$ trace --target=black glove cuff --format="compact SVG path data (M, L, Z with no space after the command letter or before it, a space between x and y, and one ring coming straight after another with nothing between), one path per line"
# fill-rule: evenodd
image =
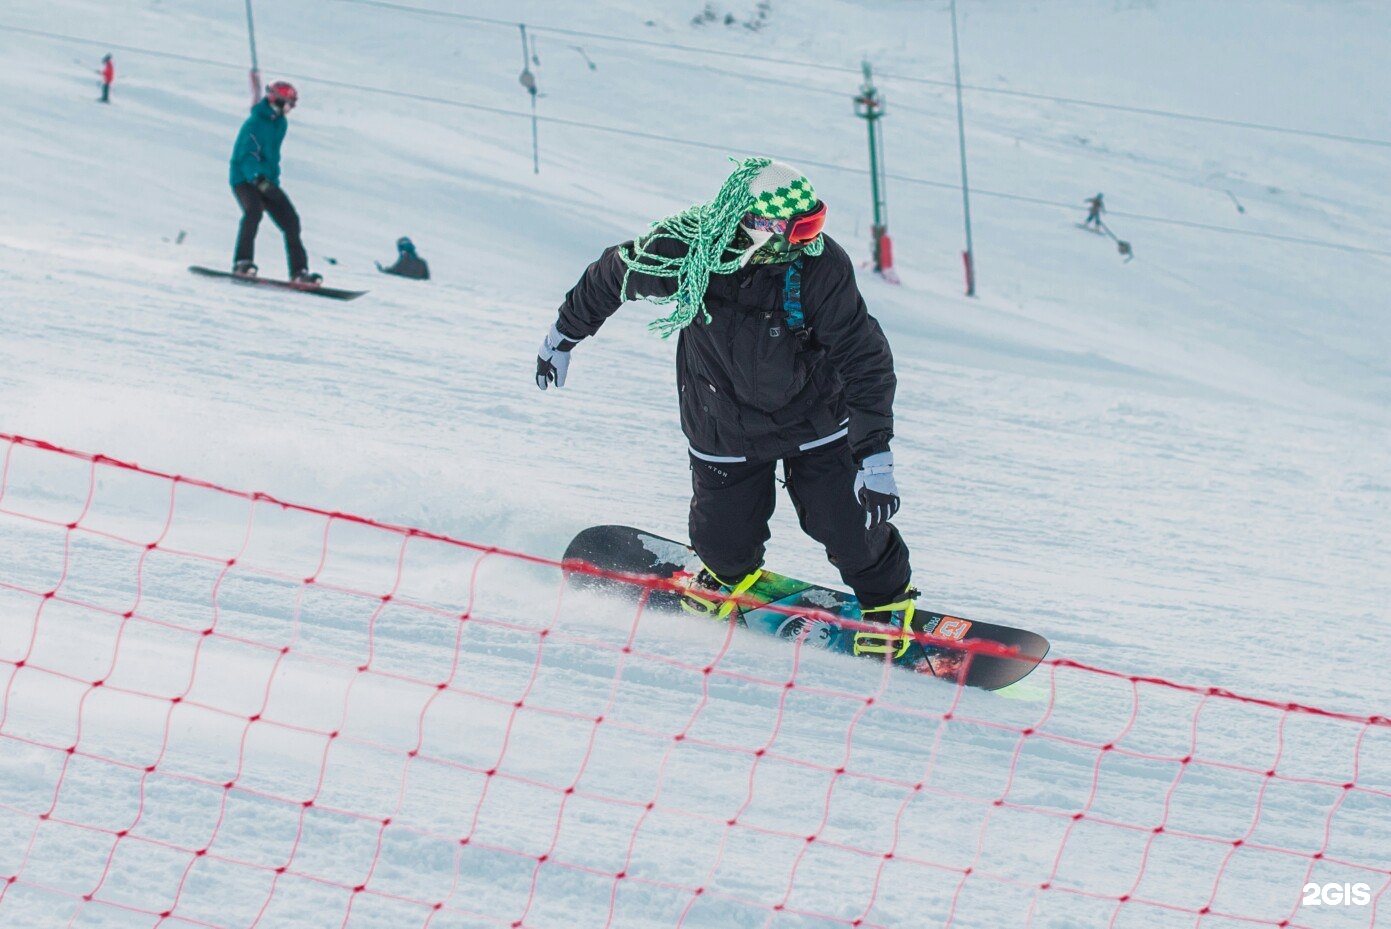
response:
M867 447L852 450L852 457L857 468L861 467L865 459L873 455L884 452L890 451L890 447L888 443L884 442L879 442Z
M572 350L582 339L574 337L565 332L558 320L554 327L562 340L559 345L555 346L555 350L565 352Z

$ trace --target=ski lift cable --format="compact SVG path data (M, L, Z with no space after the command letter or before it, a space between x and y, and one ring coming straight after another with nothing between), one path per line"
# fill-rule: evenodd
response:
M1391 139L1372 138L1322 130L1294 127L1148 107L1144 107L1035 92L967 84L962 83L963 90L1131 113L1138 115L1199 122L1252 130L1310 137L1343 143L1391 148ZM601 40L708 56L725 57L812 69L822 72L835 71L858 74L860 69L847 66L708 48L562 27L532 24L532 29L567 36ZM455 19L489 25L513 27L513 22L457 12L436 10L383 0L332 0L334 2ZM882 71L880 77L900 82L954 88L955 82Z
M1324 240L1251 230L1154 215L1111 210L1111 215L1139 221L1197 229L1222 234L1255 238L1390 258L1391 251ZM532 119L529 112L392 89L387 87L353 83L309 74L282 72L287 79L315 82L327 86L513 118ZM538 121L585 131L605 133L727 153L741 150L743 146L709 142L555 116L537 116ZM176 53L0 24L1 30L190 63L242 71L245 65ZM972 193L985 197L1075 211L1076 204L973 186ZM767 152L769 156L779 157L800 165L866 176L869 170L792 155ZM889 172L888 177L901 183L960 192L961 184ZM366 2L362 0L337 0L341 2Z

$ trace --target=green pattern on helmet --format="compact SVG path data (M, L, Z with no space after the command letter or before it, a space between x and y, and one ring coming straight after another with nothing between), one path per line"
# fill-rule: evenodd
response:
M773 160L757 157L744 159L725 181L713 200L692 206L652 224L651 232L634 239L632 245L617 252L626 267L620 293L629 294L629 276L635 271L645 275L677 279L677 290L667 297L642 297L656 304L676 303L674 312L649 323L649 329L665 339L693 322L699 314L707 324L711 319L703 303L711 274L732 274L741 268L741 253L730 249L741 219L749 211L766 218L788 218L813 206L817 202L811 183L802 177L772 191L755 194L749 186ZM679 258L668 258L648 250L661 238L671 238L685 245L685 254ZM820 235L802 250L805 255L820 256L825 245Z
M779 187L772 191L760 193L748 211L764 218L784 220L809 210L819 201L809 180L804 177L799 177L786 187Z

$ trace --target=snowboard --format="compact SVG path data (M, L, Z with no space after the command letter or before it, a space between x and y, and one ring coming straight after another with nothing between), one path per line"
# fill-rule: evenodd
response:
M198 266L190 266L189 270L196 274L212 277L229 279L239 284L271 287L302 292L339 300L352 300L364 295L368 291L351 291L318 285L298 283L290 281L239 275L224 271Z
M1021 680L1037 666L1050 648L1046 639L1030 631L943 614L918 607L912 627L942 645L914 642L894 666L949 681L989 690L1000 689ZM742 599L759 601L740 607L737 623L749 630L840 653L852 654L855 629L843 627L820 616L794 613L800 608L859 622L861 607L853 594L767 571ZM701 561L687 545L631 527L604 524L583 530L572 540L563 556L567 562L584 562L605 572L677 580L700 571ZM572 570L566 573L570 584L577 588L603 591L636 600L648 592L647 607L681 612L679 593ZM950 645L959 642L990 642L1017 650L1017 656L973 654ZM793 613L765 608L757 604L776 605ZM882 655L869 655L872 660L883 661Z

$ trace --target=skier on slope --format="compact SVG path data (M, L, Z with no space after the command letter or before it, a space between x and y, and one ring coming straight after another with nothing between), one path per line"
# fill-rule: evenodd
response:
M822 232L826 209L801 171L765 158L749 158L729 176L714 199L666 218L645 235L605 250L567 295L537 355L537 387L564 386L573 347L596 332L624 301L641 298L675 305L674 312L648 326L664 338L678 332L677 369L681 423L689 444L693 491L689 522L690 539L704 569L688 580L682 603L687 610L725 620L737 606L709 594L741 595L758 581L776 500L775 471L779 459L801 528L820 543L862 605L865 621L886 623L894 632L856 634L854 652L904 657L911 642L897 631L911 629L915 609L908 548L889 520L900 507L889 444L893 434L892 405L896 383L889 343L856 287L852 263L843 249Z
M112 55L108 53L102 57L102 66L99 72L102 81L100 102L105 103L110 103L110 90L114 81L115 71Z
M309 273L307 256L300 234L300 219L291 201L280 186L280 150L288 125L288 113L297 103L297 91L289 82L277 81L267 87L264 98L253 106L236 139L230 162L230 181L234 194L243 212L235 251L233 271L237 275L255 276L257 268L253 260L256 234L263 214L268 212L285 237L290 279L296 283L317 284L322 281L321 275Z
M1094 198L1088 198L1084 201L1088 208L1088 215L1083 225L1085 226L1096 225L1096 231L1100 231L1101 225L1101 214L1105 212L1103 200L1103 194L1099 192Z

